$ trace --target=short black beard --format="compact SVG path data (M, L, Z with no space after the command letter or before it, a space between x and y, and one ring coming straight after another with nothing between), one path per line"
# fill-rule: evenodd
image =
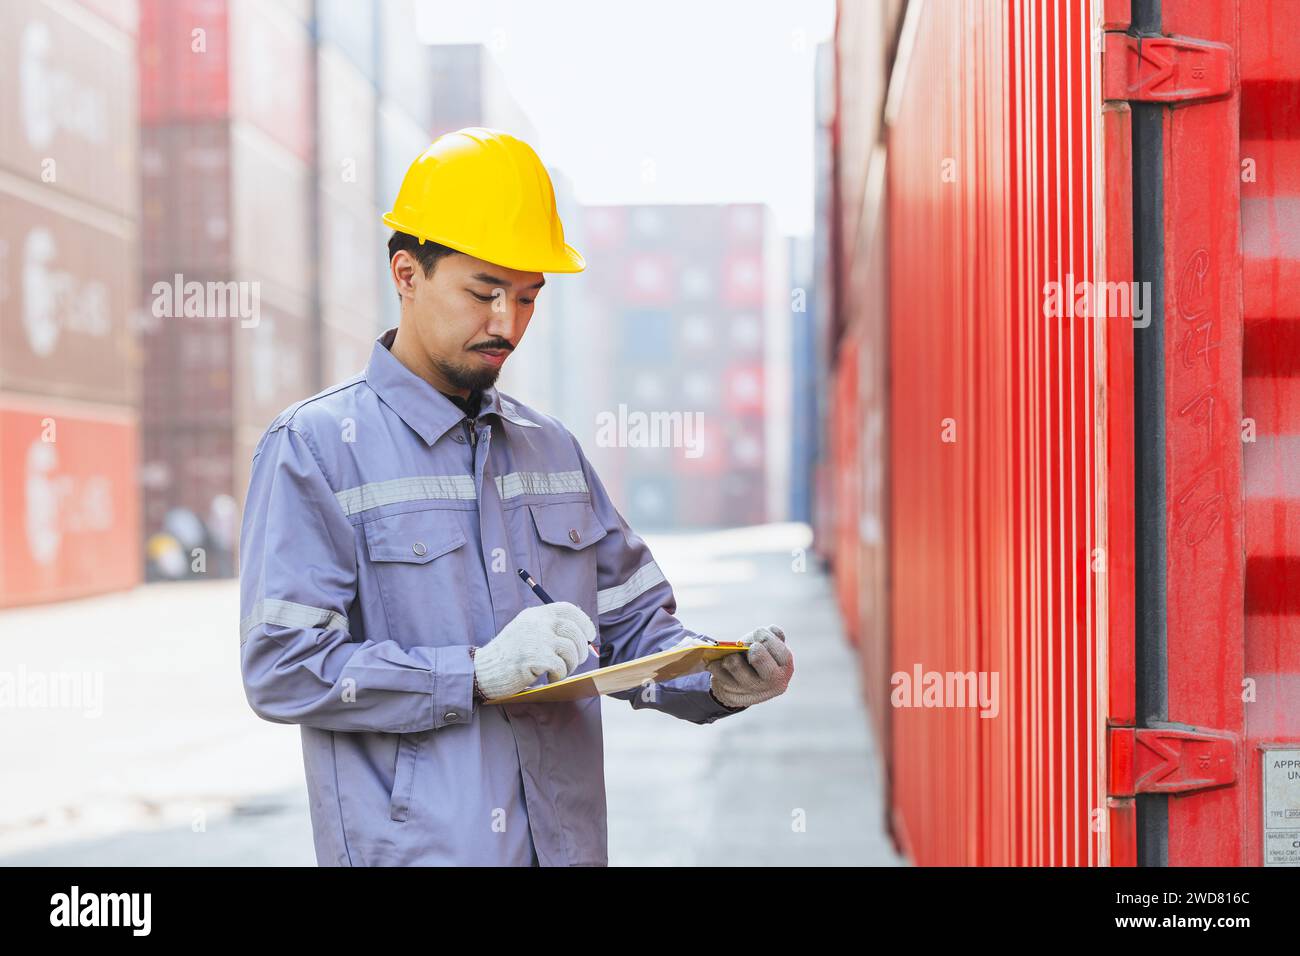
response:
M453 365L439 358L434 358L433 362L447 382L454 387L472 392L485 390L493 386L500 374L501 367L484 366L477 368L468 368L464 366Z

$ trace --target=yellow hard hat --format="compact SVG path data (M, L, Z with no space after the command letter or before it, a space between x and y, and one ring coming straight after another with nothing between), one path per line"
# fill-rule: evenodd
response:
M507 268L533 272L574 273L585 269L585 258L565 241L549 175L533 148L506 132L482 127L469 127L441 136L409 166L391 211L383 215L383 222L394 229Z

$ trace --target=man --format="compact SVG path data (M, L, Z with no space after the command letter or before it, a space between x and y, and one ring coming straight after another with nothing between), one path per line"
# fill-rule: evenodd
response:
M259 717L300 725L318 863L322 864L606 865L606 810L599 697L564 703L486 704L539 682L645 656L691 635L675 617L674 595L645 544L622 520L575 438L563 425L495 390L499 370L522 339L547 272L578 272L586 263L565 241L547 172L529 145L498 131L473 127L443 136L413 163L384 222L396 230L389 244L391 280L402 304L399 325L379 338L364 372L289 407L273 421L255 449L241 536L241 665L247 700ZM753 630L751 649L710 664L710 670L616 695L702 725L784 692L794 665L779 628ZM516 573L526 568L557 603L543 604Z

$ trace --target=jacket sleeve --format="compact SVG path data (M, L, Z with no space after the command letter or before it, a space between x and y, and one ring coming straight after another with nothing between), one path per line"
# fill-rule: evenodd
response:
M264 435L254 455L240 538L240 606L241 668L246 697L253 710L267 721L305 725L325 730L411 733L471 721L473 710L473 659L468 645L403 647L391 640L378 643L349 634L349 612L356 597L358 576L355 532L327 480L310 440L289 421L275 425Z
M625 662L670 648L686 636L695 636L675 617L676 603L673 591L643 539L630 528L612 502L606 490L572 433L592 504L607 533L594 546L597 551L597 590L598 625L602 646L610 648L610 658L602 652L601 666ZM707 670L668 681L609 695L628 700L634 709L651 708L694 723L705 724L745 708L727 708L714 699L710 691L712 675Z

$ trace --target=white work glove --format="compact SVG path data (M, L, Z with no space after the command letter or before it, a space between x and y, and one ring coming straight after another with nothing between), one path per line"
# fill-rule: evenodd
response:
M773 625L756 629L741 640L751 643L745 654L735 653L708 663L705 668L712 674L711 691L714 698L727 707L740 708L768 700L785 692L794 671L793 656L785 643L785 635L780 627Z
M568 601L527 607L513 618L493 640L476 650L474 656L476 682L484 697L491 699L509 696L528 688L545 672L552 681L561 680L586 660L590 649L589 644L596 636L596 626L580 608Z

